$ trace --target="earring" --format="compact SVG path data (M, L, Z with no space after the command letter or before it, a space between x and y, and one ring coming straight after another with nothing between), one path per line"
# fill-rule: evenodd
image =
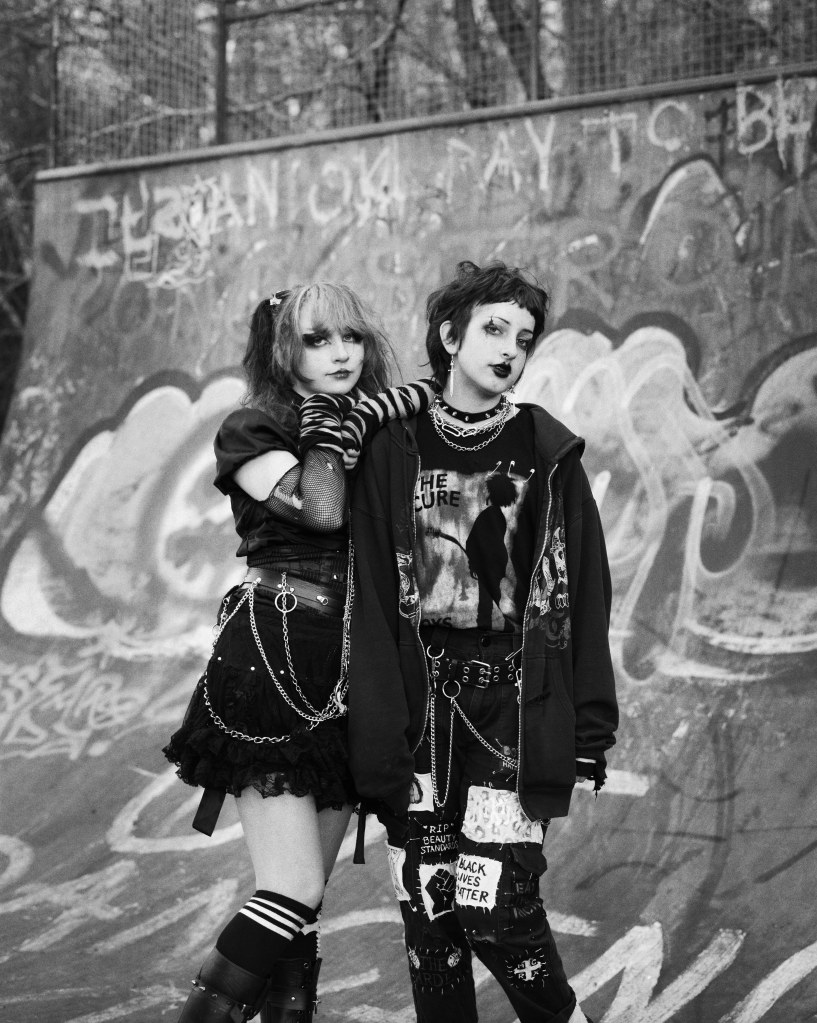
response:
M449 379L449 387L450 395L453 399L454 391L455 365L455 355L452 353L450 362Z

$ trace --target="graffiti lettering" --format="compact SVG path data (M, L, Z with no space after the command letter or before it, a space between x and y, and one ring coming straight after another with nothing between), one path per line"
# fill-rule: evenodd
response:
M785 81L779 78L773 86L739 86L736 91L737 109L737 145L740 153L747 155L758 152L775 140L782 166L791 168L797 177L802 177L808 165L809 155L809 140L817 91L814 80L801 80Z

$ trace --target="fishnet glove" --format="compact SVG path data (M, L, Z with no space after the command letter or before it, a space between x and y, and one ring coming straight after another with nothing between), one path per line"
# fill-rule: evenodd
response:
M320 446L314 446L307 451L302 461L283 475L263 503L277 517L296 523L316 532L331 532L341 528L346 518L346 478L341 454Z
M375 432L387 422L397 418L412 418L428 408L435 393L431 379L423 380L389 388L376 395L362 399L342 418L341 434L345 465L348 470L354 467L364 446Z

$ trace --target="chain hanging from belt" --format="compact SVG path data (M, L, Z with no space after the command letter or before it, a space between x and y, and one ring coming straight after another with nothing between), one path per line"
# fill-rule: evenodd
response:
M347 709L344 701L348 690L348 671L350 648L350 631L351 613L354 597L354 551L350 535L347 568L347 590L343 616L340 673L324 710L316 709L307 698L299 683L295 672L289 640L288 614L297 606L297 599L292 607L287 607L287 598L293 594L287 589L286 573L282 571L281 592L275 597L275 605L281 613L284 648L290 680L305 709L297 706L276 675L266 655L258 629L255 615L254 598L257 580L250 582L233 610L228 615L226 610L229 594L224 598L213 644L213 652L225 627L246 601L248 605L250 625L260 656L279 694L292 710L309 723L309 731L327 721L342 717ZM205 672L203 696L204 701L215 724L230 737L259 744L285 742L291 737L287 734L280 736L250 736L226 724L215 711L210 702Z
M481 735L457 702L462 686L458 680L446 679L438 690L440 674L439 665L445 653L442 649L435 655L430 644L426 649L426 653L431 663L432 696L429 708L429 734L431 754L431 771L432 793L436 807L441 807L447 802L450 789L454 738L454 728L455 710L474 737L490 752L497 757L506 769L516 771L518 767L518 759L507 755L495 747ZM436 695L438 691L450 701L449 738L449 745L444 794L440 796L437 771L436 740ZM518 693L521 682L521 668L516 669L516 682ZM456 691L448 692L446 686L456 685Z

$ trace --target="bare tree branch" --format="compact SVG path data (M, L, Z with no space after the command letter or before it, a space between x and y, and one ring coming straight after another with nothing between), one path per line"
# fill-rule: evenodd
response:
M269 17L290 15L318 8L325 8L337 6L347 3L349 0L302 0L300 2L284 6L271 8L261 11L250 11L238 13L227 13L226 18L228 24L255 21Z
M541 62L537 62L536 75L536 95L530 95L530 69L534 45L530 25L520 17L513 4L503 0L488 0L488 5L497 27L498 32L508 51L512 63L529 99L547 99L551 94L541 69Z

